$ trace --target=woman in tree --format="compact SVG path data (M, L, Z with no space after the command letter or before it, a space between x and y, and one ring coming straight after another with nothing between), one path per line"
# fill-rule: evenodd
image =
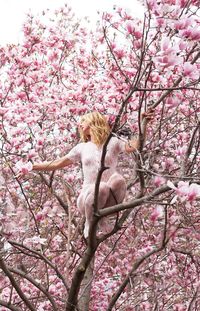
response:
M94 201L94 189L97 176L101 161L103 146L110 133L110 128L106 117L96 111L87 114L82 117L79 124L79 131L82 142L78 144L65 156L54 161L43 162L34 164L32 169L38 171L42 170L49 171L60 169L72 164L78 163L82 162L83 175L84 179L83 186L77 201L77 205L82 214L84 214L86 219L85 223L84 234L86 238L88 237L89 229L93 211L92 208ZM126 191L126 186L125 179L117 172L118 156L121 152L132 152L139 148L139 140L137 139L128 141L127 143L114 136L109 141L106 152L105 161L105 166L109 167L103 172L99 188L98 205L99 209L121 203L124 199ZM142 129L144 137L146 134L146 126L148 122L152 117L151 111L148 113L143 114L143 124Z

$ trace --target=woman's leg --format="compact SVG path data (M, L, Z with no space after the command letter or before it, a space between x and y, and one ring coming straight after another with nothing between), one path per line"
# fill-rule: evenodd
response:
M114 173L109 179L107 183L107 185L109 188L109 194L108 198L104 207L107 207L115 205L120 203L124 200L126 193L126 184L125 180L120 174L116 173ZM108 217L104 217L99 221L99 225L101 229L104 233L106 233L110 232L113 228L114 225L109 216Z
M85 212L86 222L85 220L84 235L86 239L88 236L89 230L89 226L91 222L93 213L94 195L94 187L93 185L89 187L88 187L85 193L81 194L79 198L78 199L78 204L79 210L83 211L83 208ZM106 183L102 182L101 181L99 189L98 204L98 208L100 209L104 207L105 207L107 201L110 193L110 190Z
M114 173L109 179L107 183L103 182L100 183L99 192L98 204L98 208L100 209L111 206L121 203L124 199L126 192L126 185L125 180L119 173ZM88 236L89 230L89 226L91 222L93 213L94 193L94 186L92 185L80 194L77 203L78 207L82 214L83 212L86 218L84 230L84 235L86 239ZM110 230L109 222L105 218L100 221L100 226L102 230L106 231Z
M107 183L107 184L110 189L110 194L106 203L106 207L112 206L120 203L124 200L126 193L127 188L126 185L125 179L119 174L118 173L114 173L109 179Z

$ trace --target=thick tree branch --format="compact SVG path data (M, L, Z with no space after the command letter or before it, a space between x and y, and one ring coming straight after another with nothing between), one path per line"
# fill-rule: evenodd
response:
M104 209L99 211L99 215L100 217L104 217L123 210L135 208L137 206L148 203L153 199L161 194L162 194L172 189L167 186L163 186L155 190L151 193L138 199L133 200L128 203L124 203L120 204L110 207Z
M74 274L72 278L72 281L66 305L65 311L70 311L77 310L78 298L78 296L80 289L81 284L87 269L94 256L96 249L97 245L95 248L92 242L92 245L88 244L87 250L86 251L80 263L76 269Z

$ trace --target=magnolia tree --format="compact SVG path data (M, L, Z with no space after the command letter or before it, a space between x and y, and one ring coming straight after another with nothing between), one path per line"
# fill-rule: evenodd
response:
M91 31L77 20L67 5L54 13L44 12L38 17L28 15L23 27L24 39L20 45L8 45L0 50L1 68L0 95L1 165L0 256L0 299L1 311L11 310L54 311L66 310L95 311L118 310L122 311L163 310L185 311L200 310L199 276L200 230L199 226L200 216L199 208L200 188L200 118L199 90L200 54L200 13L198 0L148 0L145 4L144 20L135 18L121 8L114 8L113 14L104 13L95 30ZM52 160L64 155L78 142L77 123L79 116L91 110L97 110L106 115L112 127L112 134L125 141L130 136L139 136L141 149L130 155L121 155L119 168L127 181L127 194L124 203L99 210L97 205L98 187L104 167L107 141L103 149L102 159L95 187L94 213L87 241L83 235L83 219L76 207L76 199L81 188L82 178L81 166L72 166L53 172L31 172L31 162ZM141 131L141 113L150 108L154 108L154 118L148 127L146 142ZM98 227L98 221L104 217L111 224L111 230L105 234Z

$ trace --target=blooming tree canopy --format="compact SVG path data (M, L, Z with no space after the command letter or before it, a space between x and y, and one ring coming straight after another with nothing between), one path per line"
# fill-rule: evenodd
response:
M0 301L1 311L13 310L17 311L30 310L34 311L53 310L107 311L168 310L181 311L200 310L199 274L200 234L199 228L200 214L199 208L200 190L200 103L199 99L200 81L200 13L198 0L148 0L144 2L145 10L144 20L135 18L121 8L115 7L112 14L104 12L94 31L81 24L67 5L51 14L46 10L38 18L29 14L23 27L24 37L23 42L17 45L8 45L0 49L1 78L0 83L0 146L1 150L0 199ZM127 196L123 203L100 210L94 199L94 214L88 240L83 237L83 219L76 207L76 199L81 188L82 174L80 166L71 166L55 172L32 172L32 163L47 160L53 160L66 154L79 140L77 125L80 115L92 110L97 110L108 117L113 133L123 140L137 135L141 143L138 151L130 155L121 155L119 168L127 182ZM148 126L146 139L141 130L141 113L154 108L154 119ZM112 229L105 234L98 227L98 221L104 217L110 222ZM96 181L96 198L103 168L103 163ZM105 144L102 160L106 152Z

